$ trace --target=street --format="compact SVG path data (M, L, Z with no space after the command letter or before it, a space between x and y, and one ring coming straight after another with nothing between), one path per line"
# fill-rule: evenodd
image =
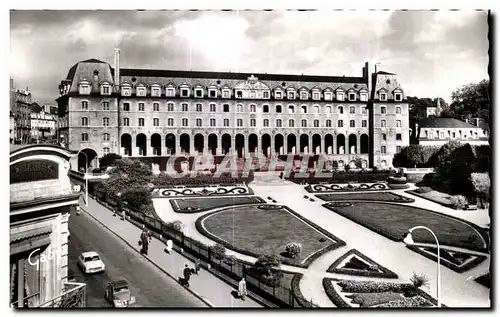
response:
M109 281L123 278L129 282L132 295L136 297L137 303L132 307L158 307L175 308L207 307L207 305L193 295L145 259L107 229L103 227L83 211L80 215L72 214L69 219L70 239L68 249L68 275L73 275L77 282L86 283L86 297L87 307L108 307L112 306L104 299L105 287ZM106 266L106 272L91 275L84 275L77 265L77 258L84 251L94 251L98 253Z

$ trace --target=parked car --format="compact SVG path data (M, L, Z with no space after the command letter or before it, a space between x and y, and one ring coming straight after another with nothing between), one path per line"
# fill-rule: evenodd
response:
M105 299L112 304L113 307L120 308L128 307L136 302L135 296L131 296L131 293L129 287L128 282L122 279L116 280L108 283L105 292Z
M105 265L102 261L100 257L96 252L92 251L88 252L85 252L80 255L78 259L78 265L82 270L84 273L89 274L93 273L104 272L105 270Z

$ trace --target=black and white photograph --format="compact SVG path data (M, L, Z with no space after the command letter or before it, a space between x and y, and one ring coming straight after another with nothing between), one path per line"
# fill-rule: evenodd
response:
M426 10L377 9L339 10L329 9L236 9L100 10L9 9L8 58L10 105L9 128L9 203L9 306L12 311L33 308L184 308L267 308L350 309L420 309L460 308L492 309L492 163L492 41L494 12L488 9Z

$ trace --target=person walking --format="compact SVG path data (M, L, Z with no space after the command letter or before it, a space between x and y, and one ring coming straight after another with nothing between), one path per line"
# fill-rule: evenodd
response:
M171 253L173 249L173 244L172 240L169 239L167 242L165 250L168 254L172 254Z
M195 274L198 275L199 275L200 265L201 264L199 259L197 258L195 262Z
M189 268L187 264L186 264L183 272L184 278L184 282L187 287L189 287L189 283L190 277L192 273L190 268Z
M246 294L247 296L247 291L246 282L245 278L242 278L238 285L238 297L242 299L243 300L245 300Z

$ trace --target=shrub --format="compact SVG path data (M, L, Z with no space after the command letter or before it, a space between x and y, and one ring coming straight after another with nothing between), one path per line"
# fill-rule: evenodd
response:
M171 228L176 231L181 232L183 231L184 225L181 220L175 220L175 221L167 223L167 226Z
M233 255L229 255L224 258L224 263L226 263L226 264L231 266L235 264L236 262L236 257Z
M286 251L291 258L296 258L299 256L302 249L302 245L301 244L296 242L293 242L286 245L285 248Z
M451 197L450 198L450 203L452 207L458 210L464 209L467 206L468 202L466 198L464 196L460 195L456 195Z
M217 260L222 260L225 258L226 254L226 248L221 244L217 243L216 245L210 247L211 253Z
M490 178L488 174L489 173L472 173L470 179L474 188L475 193L480 197L489 200L490 184Z
M419 275L414 272L412 277L410 278L410 282L417 288L428 285L429 281L429 279L423 274Z
M389 177L388 179L388 183L391 184L407 184L407 180L406 177Z
M281 261L277 255L261 255L253 265L252 267L255 272L260 275L262 275L271 276L273 271L274 271L281 265Z
M384 304L382 304L376 307L399 308L406 308L417 307L432 306L432 304L425 299L420 296L416 296L414 297L408 298L404 298L388 302Z
M418 193L427 193L432 191L432 188L426 186L422 186L415 190Z
M401 292L405 289L405 285L387 282L358 281L350 280L343 280L338 282L339 286L341 286L344 292L355 293L371 293L392 292Z

